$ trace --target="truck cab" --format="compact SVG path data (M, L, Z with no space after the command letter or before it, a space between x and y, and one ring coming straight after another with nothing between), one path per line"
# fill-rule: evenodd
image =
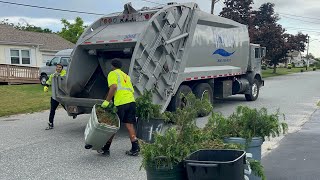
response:
M261 74L261 70L262 60L266 55L266 47L262 47L258 44L252 44L251 42L250 47L250 59L248 69L248 71L253 71L259 74Z

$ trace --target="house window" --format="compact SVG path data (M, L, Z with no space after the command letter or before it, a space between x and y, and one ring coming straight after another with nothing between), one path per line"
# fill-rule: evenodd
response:
M30 51L28 50L21 50L22 64L31 64L30 57Z
M11 64L20 64L19 50L10 50L11 58Z
M29 65L31 64L30 51L31 50L20 50L12 49L10 50L11 64L25 65Z
M260 48L255 48L255 58L260 58Z

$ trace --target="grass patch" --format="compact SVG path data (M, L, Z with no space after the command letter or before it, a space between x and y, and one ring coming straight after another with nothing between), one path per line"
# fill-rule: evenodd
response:
M50 108L50 103L51 91L50 87L48 93L44 93L43 90L43 86L39 84L35 85L0 85L0 95L1 93L0 101L0 117L5 116L16 114L25 113L31 113L40 111L45 110Z
M319 108L320 106L320 100L317 105Z
M262 77L265 78L284 75L295 73L301 73L301 69L302 69L306 72L305 68L294 68L290 69L284 68L277 68L277 70L275 74L273 73L273 69L262 70ZM311 71L314 69L310 67L309 67L307 71Z

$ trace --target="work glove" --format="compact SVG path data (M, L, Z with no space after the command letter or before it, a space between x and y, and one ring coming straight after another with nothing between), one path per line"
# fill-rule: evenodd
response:
M101 107L104 108L106 108L110 106L112 104L106 100L102 103Z
M44 92L48 92L48 86L44 86L44 90L43 88Z

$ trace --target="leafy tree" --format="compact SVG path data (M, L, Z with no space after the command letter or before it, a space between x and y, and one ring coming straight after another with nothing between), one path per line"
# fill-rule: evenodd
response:
M242 24L249 25L249 23L251 12L252 7L250 6L253 4L253 0L225 0L224 3L227 6L225 7L224 7L220 13L220 16L236 21Z
M17 29L25 31L39 32L44 33L52 33L52 30L51 30L47 28L42 29L42 28L37 26L31 25L27 23L26 25L23 25L19 23L16 25L14 24L9 22L9 19L5 19L1 21L0 24L3 24L12 26Z
M306 46L308 35L302 34L300 31L297 35L285 34L286 41L288 44L289 50L294 50L302 52L305 51L306 47Z
M73 43L76 43L79 38L84 31L84 28L85 30L86 26L84 26L84 21L79 17L78 16L75 20L75 22L73 23L70 22L65 19L61 19L61 21L64 27L62 29L58 34L65 39Z

